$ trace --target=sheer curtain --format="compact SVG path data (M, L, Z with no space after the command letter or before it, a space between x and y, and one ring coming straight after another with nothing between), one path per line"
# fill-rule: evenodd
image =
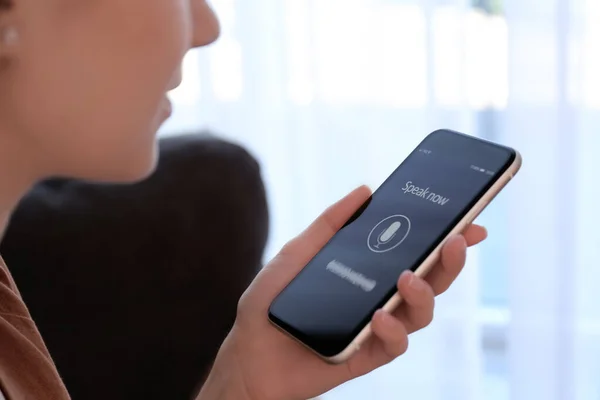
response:
M223 25L223 37L211 48L193 52L186 58L184 85L171 94L176 104L175 116L163 127L162 134L208 128L247 147L260 160L269 194L272 222L267 258L314 219L325 207L362 182L376 188L428 131L443 127L462 131L518 147L524 156L524 168L518 177L479 219L491 230L488 242L470 251L469 263L456 285L438 300L435 322L427 329L413 336L408 354L392 364L323 396L327 400L390 399L451 400L455 399L574 400L600 399L600 268L595 266L600 254L600 210L600 73L600 1L590 0L212 0Z

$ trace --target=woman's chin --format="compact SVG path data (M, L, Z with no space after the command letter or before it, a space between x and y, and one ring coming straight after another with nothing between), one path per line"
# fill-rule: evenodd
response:
M115 171L114 176L106 180L110 182L127 184L132 183L136 183L144 180L151 176L155 171L158 164L158 158L156 152L153 157L145 162L141 162L135 165L129 165L128 168L124 168L120 171Z
M158 162L158 150L156 145L153 150L144 155L139 153L120 162L113 161L113 162L104 164L101 168L86 171L80 174L77 178L102 183L130 184L139 182L144 180L153 174L156 169Z
M155 172L157 163L155 163L145 168L129 171L129 173L120 176L116 176L115 179L109 180L115 183L132 184L140 182L145 180L151 176Z

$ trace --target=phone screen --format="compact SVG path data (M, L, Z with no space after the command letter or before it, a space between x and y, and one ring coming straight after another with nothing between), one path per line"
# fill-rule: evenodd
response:
M515 160L516 153L511 149L450 131L436 131L425 138L421 143L344 226L281 293L271 305L269 316L273 322L325 357L332 357L341 353L370 321L374 313L386 304L397 291L396 282L404 270L416 270L419 266Z

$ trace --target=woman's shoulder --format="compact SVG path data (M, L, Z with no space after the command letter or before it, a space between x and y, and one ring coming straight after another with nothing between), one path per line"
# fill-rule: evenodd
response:
M13 314L25 316L30 316L23 302L19 291L2 257L0 255L0 314Z
M0 257L0 400L4 394L10 398L27 398L68 400L69 397L40 334L24 303L4 261Z

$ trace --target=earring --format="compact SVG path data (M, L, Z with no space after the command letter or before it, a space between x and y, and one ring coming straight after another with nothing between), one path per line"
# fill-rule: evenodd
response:
M19 40L19 34L16 28L11 26L10 26L3 29L0 29L0 42L6 46L11 47L17 44Z

